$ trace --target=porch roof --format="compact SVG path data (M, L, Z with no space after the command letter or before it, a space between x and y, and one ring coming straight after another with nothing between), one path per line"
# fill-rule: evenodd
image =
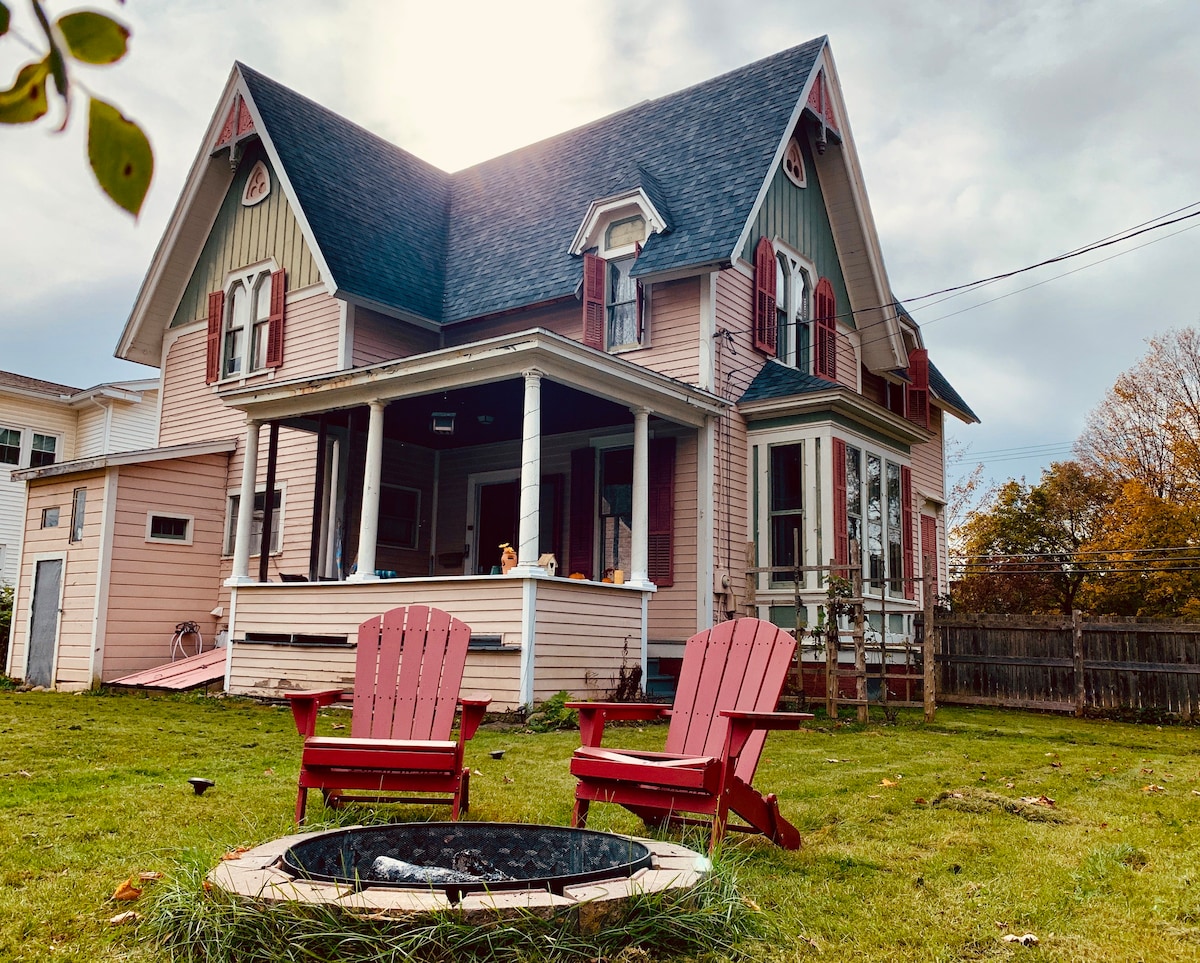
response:
M381 401L385 402L517 378L534 368L548 379L574 387L589 394L631 408L646 408L659 417L696 428L704 424L705 418L721 414L729 404L716 395L615 356L588 347L544 329L535 329L442 349L376 365L314 377L266 383L223 393L224 402L254 418L264 420L291 418Z
M233 452L237 446L237 438L229 438L170 446L105 454L92 457L56 463L42 467L25 469L12 472L13 481L31 481L115 467L143 464L167 460Z

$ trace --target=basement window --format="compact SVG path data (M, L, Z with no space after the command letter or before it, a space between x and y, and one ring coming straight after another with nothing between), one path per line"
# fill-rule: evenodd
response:
M192 544L192 536L193 520L192 516L187 516L150 512L147 516L146 542L163 542L186 545Z

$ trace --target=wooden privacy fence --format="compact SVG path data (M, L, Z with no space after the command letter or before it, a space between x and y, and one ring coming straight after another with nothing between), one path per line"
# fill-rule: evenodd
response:
M1077 610L1069 620L1062 617L954 616L940 618L935 621L938 671L937 702L1067 711L1082 716L1086 710L1125 710L1167 712L1185 721L1200 720L1200 623L1171 623L1113 619L1085 620Z

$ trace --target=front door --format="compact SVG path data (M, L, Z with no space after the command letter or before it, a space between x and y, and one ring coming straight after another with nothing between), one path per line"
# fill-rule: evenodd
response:
M29 642L25 680L27 684L49 687L53 685L55 648L58 629L62 566L62 559L39 560L36 565L32 603Z
M490 574L494 566L499 566L501 553L499 546L507 542L516 548L519 535L519 480L482 484L478 488L478 504L476 533L475 574Z

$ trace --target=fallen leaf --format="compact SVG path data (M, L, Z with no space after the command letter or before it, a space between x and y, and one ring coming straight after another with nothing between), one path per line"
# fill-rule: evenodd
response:
M883 798L878 794L868 794L867 797L869 799L878 799Z
M885 777L881 781L880 785L884 787L895 787L898 783Z
M1022 803L1029 805L1038 805L1053 808L1055 805L1055 800L1044 795L1037 797L1022 797L1018 800Z
M1018 943L1024 946L1035 946L1039 944L1039 940L1037 936L1031 933L1027 933L1022 935L1010 934L1005 935L1002 940L1007 943Z
M140 915L133 911L126 911L113 917L108 920L109 925L124 925L135 922L140 919Z
M1152 774L1154 769L1150 768L1143 768L1139 771L1143 774Z
M1141 788L1143 793L1161 793L1166 791L1161 785L1154 784L1150 784Z
M240 846L232 850L228 851L222 855L221 860L225 861L238 859L248 851L248 847Z
M138 899L142 894L142 890L134 886L131 878L123 881L116 889L111 898L118 901L129 901Z
M275 770L272 768L267 768L262 775L267 776L272 776L275 774Z
M1051 764L1052 768L1061 769L1063 765L1059 762L1052 762Z
M1200 796L1200 790L1193 789L1191 792L1194 795Z
M156 871L145 871L139 873L138 878L141 881L154 881L163 879L164 875L162 872Z
M346 728L345 724L333 724L331 728L335 730L341 730Z
M835 764L840 762L841 760L834 758L827 758L824 762Z
M914 800L914 804L919 805L927 805L927 800L923 797L916 797Z
M515 779L506 775L502 777L505 784L511 784L515 782Z
M474 769L472 774L478 776L482 777L483 775L482 771L478 769Z
M202 882L202 890L207 893L212 891L212 883L207 879Z

